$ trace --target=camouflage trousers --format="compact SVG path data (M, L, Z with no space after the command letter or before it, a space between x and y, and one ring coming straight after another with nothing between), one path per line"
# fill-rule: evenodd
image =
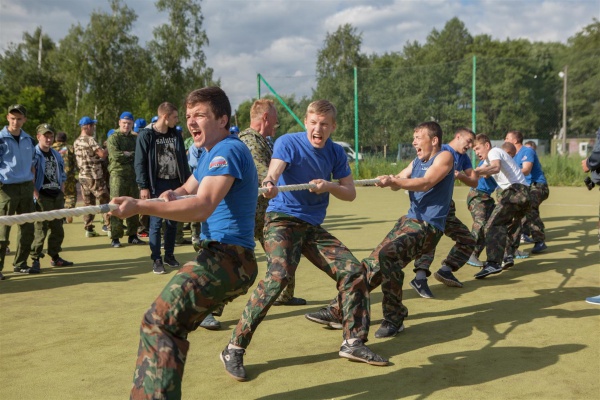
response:
M62 249L61 247L64 239L63 219L55 219L46 221L38 221L33 224L35 228L33 241L30 254L32 259L44 258L43 248L46 237L48 238L47 254L53 259L58 256ZM56 210L64 208L64 196L61 191L56 197L51 197L41 194L37 200L35 206L38 212L47 211ZM51 233L48 235L48 230Z
M369 298L364 271L361 265L346 246L319 225L315 226L294 217L280 213L267 213L265 221L265 249L267 256L268 268L265 278L259 282L250 298L232 335L231 343L244 348L248 346L254 333L272 305L288 283L290 276L294 276L302 255L337 282L338 300L342 310L343 338L357 338L367 341L370 323Z
M76 208L77 194L76 181L74 177L67 174L67 179L65 182L63 191L64 195L65 203L64 208Z
M514 254L519 245L520 237L521 220L528 211L530 206L529 193L529 187L521 184L513 184L498 195L498 200L485 226L484 231L486 245L487 261L499 264L503 261L504 254Z
M97 179L80 177L79 180L81 188L83 200L85 206L96 205L96 199L101 204L107 204L110 200L109 192L104 178ZM84 228L88 231L93 229L94 214L88 214L83 216L84 222ZM103 224L109 226L110 224L110 220L107 214L103 214Z
M484 228L495 206L495 202L492 196L482 191L472 188L471 188L467 197L467 205L473 219L473 223L471 233L476 242L476 245L473 252L478 258L485 247L485 241Z
M257 276L257 265L253 250L234 245L223 244L213 241L203 241L199 252L195 261L184 264L166 286L143 317L140 332L140 342L130 399L180 399L182 379L189 346L187 338L188 333L195 330L208 314L217 307L226 303L247 292Z
M547 184L537 183L532 183L529 190L530 198L530 209L521 221L523 229L526 229L529 234L535 243L545 241L545 227L540 215L539 208L542 202L546 200L549 196L549 188Z
M115 174L110 175L110 193L111 199L116 197L127 196L135 198L139 198L139 190L134 177L122 177ZM126 225L127 229L124 233L123 223L122 219L112 216L110 218L110 225L111 239L121 239L125 232L127 236L136 235L139 224L139 218L137 214L126 219Z
M456 272L467 262L475 247L476 241L469 230L456 216L456 209L454 201L451 200L448 214L445 225L444 234L454 241L455 245L451 249L446 258L442 261L442 265L446 265ZM431 275L429 268L433 261L435 254L435 246L431 251L424 253L415 260L414 273L418 270L425 270L427 276Z

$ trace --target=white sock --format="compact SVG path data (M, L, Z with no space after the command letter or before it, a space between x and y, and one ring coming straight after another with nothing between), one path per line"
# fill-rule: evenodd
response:
M239 346L234 345L230 343L228 346L228 349L236 349L240 350L241 348L243 351L243 348Z

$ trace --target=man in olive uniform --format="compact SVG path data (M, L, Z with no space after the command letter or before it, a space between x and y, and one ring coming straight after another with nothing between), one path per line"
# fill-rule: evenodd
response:
M63 160L65 173L66 173L66 180L64 184L64 197L65 201L64 208L76 208L77 192L76 186L77 182L75 175L77 166L73 146L67 144L67 134L64 132L56 132L55 141L51 147L60 154ZM66 217L66 223L72 223L73 219L72 217Z
M111 199L116 197L127 196L135 198L139 198L139 190L137 187L135 170L134 169L134 161L137 136L132 134L132 129L134 122L133 114L129 112L123 112L120 117L119 122L119 127L107 140L108 157L109 161L108 169L110 177L110 191ZM121 247L120 239L124 235L123 222L120 218L112 216L110 219L111 245L114 249ZM147 244L137 237L137 229L139 225L139 217L136 215L127 218L126 222L128 239L128 243L133 244Z

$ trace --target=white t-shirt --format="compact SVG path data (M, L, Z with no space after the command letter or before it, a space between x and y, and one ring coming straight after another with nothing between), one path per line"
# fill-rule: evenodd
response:
M500 172L492 176L501 189L507 189L512 184L522 184L528 186L525 178L520 169L510 155L500 148L494 147L489 152L485 162L489 166L493 160L500 160Z

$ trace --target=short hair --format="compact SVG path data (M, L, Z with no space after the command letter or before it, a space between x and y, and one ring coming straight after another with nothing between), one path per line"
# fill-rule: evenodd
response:
M60 142L66 142L67 140L67 134L64 132L57 132L55 137L55 141Z
M512 130L507 132L507 136L508 134L512 134L515 138L517 142L518 143L522 144L523 140L523 135L520 131L516 130Z
M513 143L507 142L503 142L503 143L501 146L502 149L510 155L512 154L516 154L517 151L516 148Z
M272 109L275 108L274 101L270 99L258 99L252 104L250 111L250 119L255 120L260 119L264 113L268 112Z
M335 122L336 121L337 115L337 110L335 106L330 101L326 100L319 100L311 102L308 106L306 113L306 118L310 114L325 115L330 114Z
M531 140L524 143L525 146L529 146L535 150L537 150L537 144L533 141Z
M173 104L169 102L164 102L159 105L157 112L158 116L167 115L169 115L175 111L178 111L177 107Z
M475 138L475 143L482 144L489 143L491 147L491 142L489 138L486 134L477 134Z
M437 122L433 121L429 121L418 124L414 129L414 133L418 130L426 130L428 135L430 139L437 137L438 139L439 145L441 148L442 142L443 132L441 126Z
M187 108L192 107L200 103L207 103L217 119L223 116L227 116L227 122L225 127L228 131L230 127L231 107L230 102L225 92L221 88L212 86L214 87L206 87L192 91L187 96L185 102Z
M455 135L457 134L461 134L462 137L465 133L475 137L476 135L471 129L464 127L460 127L455 131Z

